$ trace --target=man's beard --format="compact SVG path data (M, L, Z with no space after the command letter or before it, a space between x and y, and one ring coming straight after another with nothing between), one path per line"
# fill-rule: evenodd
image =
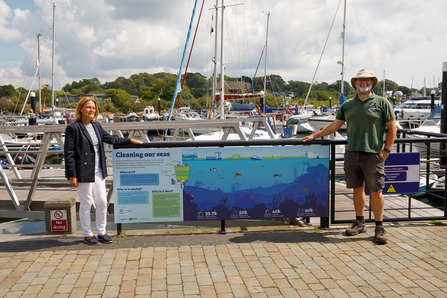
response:
M366 86L356 86L356 87L358 94L364 95L369 94L372 90L372 85L371 83Z

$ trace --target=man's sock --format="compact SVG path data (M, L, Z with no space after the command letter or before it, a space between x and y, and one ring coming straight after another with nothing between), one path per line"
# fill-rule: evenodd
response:
M381 226L383 226L383 221L375 221L375 225L376 227Z
M356 216L356 220L358 220L363 223L365 223L364 216Z

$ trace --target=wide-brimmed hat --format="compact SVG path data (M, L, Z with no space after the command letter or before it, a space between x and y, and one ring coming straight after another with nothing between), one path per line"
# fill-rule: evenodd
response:
M356 88L355 85L355 80L361 78L372 78L373 80L372 89L374 89L378 83L378 80L373 74L370 70L366 69L361 69L357 74L356 76L351 79L351 84L354 89Z

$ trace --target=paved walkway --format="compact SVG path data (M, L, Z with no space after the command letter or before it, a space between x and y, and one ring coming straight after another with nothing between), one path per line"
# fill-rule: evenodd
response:
M114 244L91 247L82 244L82 235L78 233L68 236L24 235L0 235L0 297L207 297L423 297L447 297L447 227L431 225L425 222L386 224L389 240L387 245L376 245L373 241L373 225L369 225L367 233L348 238L342 234L346 226L336 225L327 230L294 226L253 228L244 229L228 228L226 236L217 234L215 229L197 230L192 235L190 230L178 230L129 232L128 236L114 239Z

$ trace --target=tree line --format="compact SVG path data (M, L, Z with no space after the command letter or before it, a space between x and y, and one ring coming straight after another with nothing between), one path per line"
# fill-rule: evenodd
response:
M100 103L104 111L115 113L120 112L125 113L129 111L141 112L148 105L153 105L157 110L160 97L161 110L170 110L177 80L177 75L162 72L153 74L144 73L134 74L128 78L119 77L113 81L102 84L98 78L84 79L66 84L61 90L55 91L55 97L72 94L76 95L91 94L104 94L107 99ZM267 91L266 102L267 106L276 108L284 104L286 96L291 98L289 103L303 105L311 83L291 80L287 82L279 75L272 74L267 77L266 86ZM190 106L194 109L211 109L211 94L212 78L207 78L199 73L187 73L184 79L184 86L180 98L179 106ZM339 80L331 84L324 82L313 84L307 102L316 106L325 106L338 104L340 97L341 81ZM22 110L28 90L22 88L16 89L11 85L0 86L0 109L2 113L13 113ZM248 83L254 92L258 92L264 89L264 77L251 78L246 76L235 78L225 76L225 82L235 82L239 81ZM385 80L386 90L399 91L406 95L410 96L413 91L420 91L396 84L390 80ZM51 108L51 86L45 84L42 88L42 101L46 107ZM345 98L355 97L355 91L348 82L344 81ZM382 94L383 80L373 91L378 94ZM75 107L77 103L61 102L60 106ZM39 101L37 91L35 100Z

